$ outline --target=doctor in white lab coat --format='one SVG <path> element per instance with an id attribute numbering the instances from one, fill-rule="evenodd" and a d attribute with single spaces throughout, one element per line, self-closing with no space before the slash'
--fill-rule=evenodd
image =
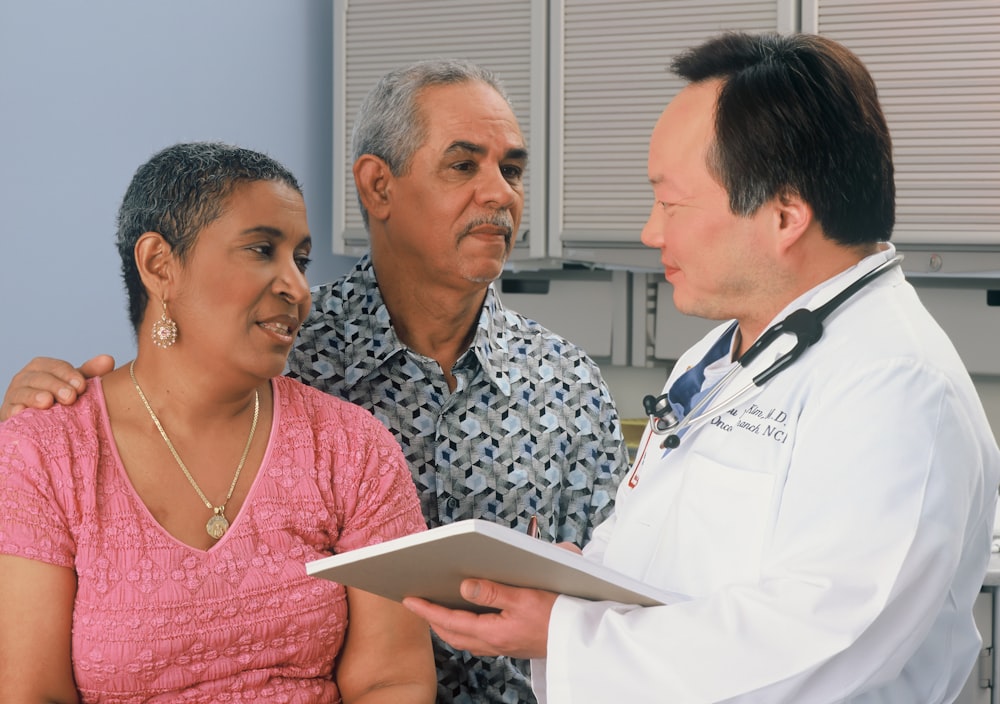
<path id="1" fill-rule="evenodd" d="M 408 598 L 405 603 L 454 646 L 480 653 L 532 657 L 532 685 L 543 703 L 580 704 L 617 701 L 698 704 L 711 702 L 931 704 L 955 700 L 981 647 L 971 611 L 987 567 L 1000 468 L 1000 454 L 971 381 L 954 349 L 893 262 L 894 191 L 890 141 L 873 82 L 860 61 L 842 46 L 818 36 L 739 35 L 718 37 L 676 59 L 673 69 L 689 82 L 665 109 L 652 134 L 648 169 L 655 202 L 641 239 L 658 250 L 679 311 L 726 321 L 684 355 L 668 379 L 669 408 L 685 421 L 670 434 L 644 433 L 635 464 L 618 492 L 615 515 L 599 528 L 584 554 L 636 579 L 691 598 L 658 608 L 595 602 L 471 579 L 462 586 L 467 598 L 502 611 L 481 616 Z M 785 334 L 733 377 L 721 381 L 765 330 L 799 308 L 816 310 L 874 270 L 826 315 L 818 340 L 760 387 L 744 386 L 794 346 L 797 337 Z"/>

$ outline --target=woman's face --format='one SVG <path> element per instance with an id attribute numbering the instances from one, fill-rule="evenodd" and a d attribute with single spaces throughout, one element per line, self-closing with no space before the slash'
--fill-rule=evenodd
<path id="1" fill-rule="evenodd" d="M 280 181 L 254 181 L 239 186 L 227 200 L 223 214 L 200 231 L 183 264 L 179 265 L 176 283 L 169 292 L 168 311 L 179 327 L 176 351 L 194 355 L 201 366 L 218 374 L 242 373 L 265 380 L 282 373 L 295 336 L 310 307 L 310 291 L 304 274 L 311 248 L 305 205 L 300 193 Z M 158 317 L 159 310 L 149 311 Z"/>

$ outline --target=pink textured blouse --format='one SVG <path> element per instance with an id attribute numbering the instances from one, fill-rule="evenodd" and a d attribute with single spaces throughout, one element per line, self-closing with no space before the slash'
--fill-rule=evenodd
<path id="1" fill-rule="evenodd" d="M 346 593 L 341 585 L 305 575 L 307 561 L 425 529 L 409 470 L 394 438 L 369 412 L 283 377 L 274 379 L 274 416 L 267 453 L 244 505 L 226 534 L 208 552 L 186 546 L 162 529 L 136 494 L 124 470 L 113 441 L 100 380 L 94 380 L 76 405 L 41 412 L 27 411 L 0 425 L 0 552 L 74 569 L 79 580 L 73 616 L 72 655 L 77 686 L 84 702 L 338 702 L 341 698 L 332 672 L 347 627 Z"/>

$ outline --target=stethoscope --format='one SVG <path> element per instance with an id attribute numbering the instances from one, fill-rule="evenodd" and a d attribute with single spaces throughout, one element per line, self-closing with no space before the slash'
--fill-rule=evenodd
<path id="1" fill-rule="evenodd" d="M 679 446 L 681 431 L 717 415 L 754 389 L 760 387 L 790 365 L 822 337 L 824 319 L 835 309 L 873 280 L 899 265 L 903 258 L 902 254 L 897 254 L 853 282 L 826 303 L 814 310 L 804 308 L 795 310 L 786 317 L 766 330 L 748 349 L 737 362 L 691 410 L 680 421 L 670 404 L 667 393 L 656 396 L 648 395 L 643 398 L 643 405 L 654 434 L 666 436 L 661 447 L 673 449 Z M 737 373 L 744 369 L 778 338 L 786 334 L 796 335 L 796 344 L 743 387 L 718 403 L 705 410 L 721 393 Z"/>

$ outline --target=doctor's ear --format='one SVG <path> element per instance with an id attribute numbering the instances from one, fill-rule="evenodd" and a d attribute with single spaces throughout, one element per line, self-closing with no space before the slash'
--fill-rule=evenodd
<path id="1" fill-rule="evenodd" d="M 353 171 L 356 189 L 361 202 L 371 217 L 382 221 L 388 217 L 391 188 L 391 184 L 393 177 L 387 163 L 379 157 L 369 154 L 365 154 L 358 158 L 354 164 Z"/>
<path id="2" fill-rule="evenodd" d="M 147 291 L 158 294 L 162 300 L 165 291 L 169 288 L 174 279 L 176 272 L 177 259 L 171 246 L 161 234 L 156 232 L 145 232 L 139 237 L 134 248 L 134 256 L 139 276 Z"/>
<path id="3" fill-rule="evenodd" d="M 814 222 L 813 208 L 796 192 L 785 192 L 778 195 L 773 199 L 772 204 L 775 210 L 777 229 L 781 242 L 786 248 L 799 239 L 802 235 Z"/>

